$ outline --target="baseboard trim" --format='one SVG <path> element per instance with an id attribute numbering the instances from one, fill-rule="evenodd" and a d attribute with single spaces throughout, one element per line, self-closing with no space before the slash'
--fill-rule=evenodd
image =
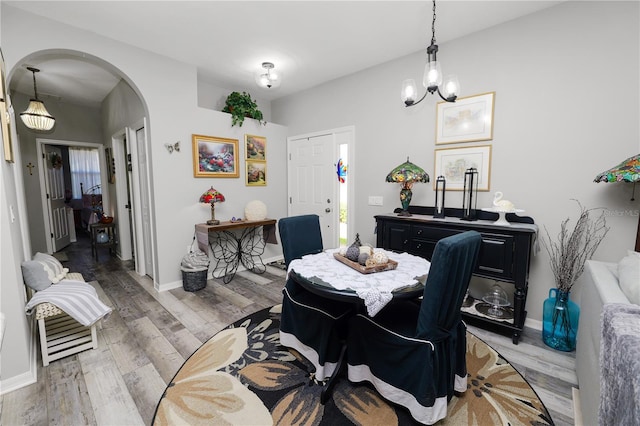
<path id="1" fill-rule="evenodd" d="M 19 389 L 37 382 L 37 361 L 38 363 L 37 355 L 38 355 L 37 351 L 39 348 L 37 344 L 37 334 L 32 332 L 30 337 L 32 337 L 29 351 L 30 369 L 26 372 L 4 380 L 0 380 L 0 395 L 3 395 L 9 392 Z M 31 330 L 34 330 L 33 325 Z"/>
<path id="2" fill-rule="evenodd" d="M 542 321 L 528 318 L 525 321 L 525 326 L 539 331 L 542 331 Z"/>
<path id="3" fill-rule="evenodd" d="M 581 405 L 579 393 L 579 389 L 575 388 L 572 388 L 572 395 L 574 414 L 574 426 L 584 426 L 581 409 Z"/>
<path id="4" fill-rule="evenodd" d="M 182 279 L 177 281 L 171 282 L 163 284 L 154 283 L 154 288 L 159 292 L 168 291 L 174 289 L 183 287 L 183 283 Z M 283 260 L 283 256 L 275 256 L 268 258 L 262 260 L 265 265 L 275 262 Z M 213 275 L 213 271 L 209 271 L 207 279 L 220 278 L 224 277 L 220 271 L 217 275 Z M 237 272 L 243 271 L 247 270 L 243 265 L 239 265 Z"/>

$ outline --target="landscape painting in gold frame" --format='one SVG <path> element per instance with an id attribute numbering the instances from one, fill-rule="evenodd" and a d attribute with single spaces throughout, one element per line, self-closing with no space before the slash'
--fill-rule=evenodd
<path id="1" fill-rule="evenodd" d="M 261 136 L 245 134 L 245 156 L 246 160 L 255 160 L 266 161 L 266 145 L 267 141 L 265 136 Z"/>
<path id="2" fill-rule="evenodd" d="M 446 190 L 460 191 L 464 190 L 464 176 L 467 169 L 474 168 L 478 171 L 478 191 L 489 191 L 490 187 L 491 145 L 484 145 L 478 146 L 459 148 L 444 148 L 435 150 L 435 167 L 434 176 L 444 176 L 446 180 Z M 434 191 L 435 189 L 435 179 L 434 181 Z"/>
<path id="3" fill-rule="evenodd" d="M 238 160 L 237 156 L 239 143 L 237 139 L 232 139 L 192 134 L 194 177 L 206 177 L 235 178 L 239 177 Z"/>
<path id="4" fill-rule="evenodd" d="M 467 97 L 459 98 L 454 103 L 446 102 L 439 102 L 436 107 L 436 144 L 448 144 L 452 143 L 493 140 L 493 124 L 495 92 L 481 94 Z"/>
<path id="5" fill-rule="evenodd" d="M 245 173 L 246 173 L 246 186 L 266 186 L 267 182 L 266 173 L 266 161 L 259 161 L 247 160 Z"/>

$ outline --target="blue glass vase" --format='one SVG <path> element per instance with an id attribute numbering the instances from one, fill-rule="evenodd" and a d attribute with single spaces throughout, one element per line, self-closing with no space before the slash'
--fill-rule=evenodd
<path id="1" fill-rule="evenodd" d="M 570 292 L 561 291 L 553 287 L 549 292 L 549 297 L 544 301 L 543 308 L 543 340 L 546 345 L 558 350 L 568 352 L 575 350 L 576 346 L 576 340 L 580 310 L 579 306 L 570 300 Z"/>

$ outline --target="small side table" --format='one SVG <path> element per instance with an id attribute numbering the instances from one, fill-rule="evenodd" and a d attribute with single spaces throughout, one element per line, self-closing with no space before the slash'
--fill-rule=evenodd
<path id="1" fill-rule="evenodd" d="M 276 225 L 276 219 L 265 219 L 256 221 L 245 220 L 237 222 L 222 222 L 217 225 L 198 224 L 195 226 L 199 249 L 205 252 L 210 248 L 216 263 L 211 272 L 215 275 L 219 271 L 223 273 L 223 281 L 226 285 L 234 278 L 240 263 L 247 269 L 257 274 L 265 273 L 266 269 L 261 257 L 264 252 L 266 243 L 277 244 L 277 240 L 275 235 Z"/>
<path id="2" fill-rule="evenodd" d="M 95 257 L 96 261 L 98 260 L 98 248 L 103 247 L 109 248 L 110 254 L 115 254 L 115 247 L 117 242 L 115 222 L 105 223 L 97 222 L 89 225 L 89 229 L 91 234 L 91 243 L 92 253 Z M 108 236 L 108 240 L 105 242 L 98 242 L 98 236 L 100 233 L 104 233 Z"/>

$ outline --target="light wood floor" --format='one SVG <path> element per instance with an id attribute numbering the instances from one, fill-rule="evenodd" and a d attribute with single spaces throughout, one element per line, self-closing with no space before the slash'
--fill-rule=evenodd
<path id="1" fill-rule="evenodd" d="M 0 397 L 0 425 L 150 425 L 157 403 L 167 384 L 188 357 L 204 342 L 227 325 L 254 312 L 281 302 L 285 271 L 270 265 L 262 276 L 242 271 L 226 286 L 221 280 L 209 280 L 205 289 L 192 293 L 179 289 L 158 293 L 153 288 L 151 280 L 132 271 L 131 262 L 122 262 L 101 251 L 98 263 L 91 256 L 86 237 L 81 234 L 78 242 L 65 249 L 70 261 L 64 263 L 74 272 L 80 272 L 97 290 L 102 300 L 115 310 L 98 330 L 99 348 L 52 362 L 48 367 L 38 366 L 38 382 Z M 574 354 L 554 351 L 542 344 L 539 331 L 526 329 L 519 344 L 513 345 L 510 338 L 469 326 L 469 330 L 499 351 L 531 384 L 547 407 L 556 425 L 574 425 L 571 388 L 576 386 Z"/>

